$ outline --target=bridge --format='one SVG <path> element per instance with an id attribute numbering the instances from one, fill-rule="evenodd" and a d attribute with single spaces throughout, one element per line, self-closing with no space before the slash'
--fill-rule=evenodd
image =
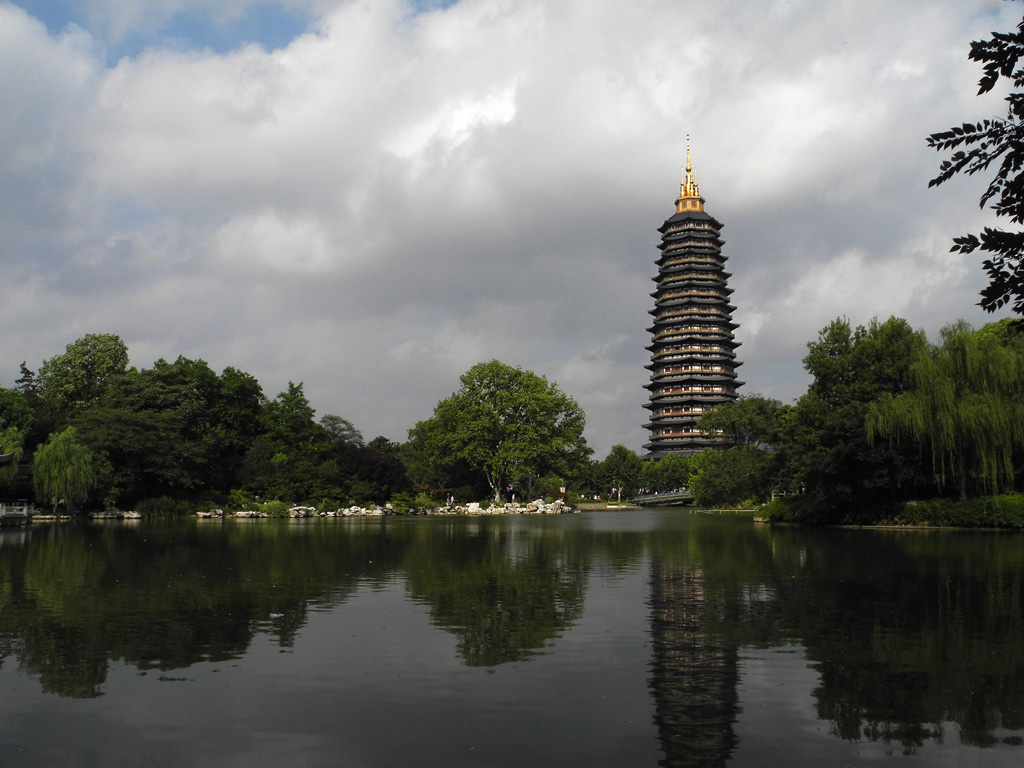
<path id="1" fill-rule="evenodd" d="M 19 501 L 14 503 L 6 503 L 0 502 L 0 525 L 15 525 L 29 522 L 35 511 L 34 505 L 26 501 Z"/>
<path id="2" fill-rule="evenodd" d="M 672 491 L 650 494 L 646 494 L 635 497 L 631 499 L 631 503 L 641 506 L 677 506 L 691 504 L 694 499 L 687 488 L 681 488 Z"/>

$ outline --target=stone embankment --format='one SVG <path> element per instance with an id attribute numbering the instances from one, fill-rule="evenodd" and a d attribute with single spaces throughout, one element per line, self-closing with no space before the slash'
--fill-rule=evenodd
<path id="1" fill-rule="evenodd" d="M 549 504 L 541 500 L 525 503 L 492 504 L 486 508 L 476 502 L 463 505 L 448 505 L 427 509 L 410 510 L 406 512 L 399 512 L 390 504 L 380 507 L 365 508 L 356 506 L 330 511 L 318 511 L 315 507 L 303 506 L 292 507 L 288 511 L 289 518 L 334 517 L 373 517 L 399 515 L 423 515 L 446 516 L 466 515 L 471 516 L 494 515 L 557 514 L 569 514 L 577 511 L 559 499 Z M 272 515 L 256 510 L 247 510 L 232 512 L 219 509 L 197 512 L 198 518 L 266 518 Z"/>

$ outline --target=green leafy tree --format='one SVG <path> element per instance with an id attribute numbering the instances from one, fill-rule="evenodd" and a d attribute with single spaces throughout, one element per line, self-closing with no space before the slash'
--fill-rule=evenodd
<path id="1" fill-rule="evenodd" d="M 698 507 L 731 507 L 750 501 L 764 499 L 769 493 L 768 482 L 770 456 L 752 446 L 740 446 L 724 450 L 704 449 L 694 463 L 694 472 L 689 479 L 689 489 Z"/>
<path id="2" fill-rule="evenodd" d="M 387 454 L 398 454 L 401 448 L 401 444 L 396 441 L 393 441 L 381 435 L 374 438 L 367 444 L 367 447 L 380 453 Z"/>
<path id="3" fill-rule="evenodd" d="M 870 444 L 864 422 L 871 403 L 885 393 L 897 395 L 912 388 L 910 369 L 927 342 L 922 332 L 914 331 L 905 320 L 893 317 L 881 323 L 874 319 L 867 327 L 852 328 L 847 320 L 839 318 L 822 330 L 817 340 L 809 344 L 804 366 L 814 378 L 806 394 L 800 398 L 794 408 L 782 414 L 782 436 L 774 459 L 779 465 L 777 481 L 781 489 L 792 491 L 805 490 L 826 517 L 833 516 L 835 522 L 854 521 L 862 514 L 867 514 L 871 505 L 908 493 L 925 482 L 917 459 L 885 443 Z"/>
<path id="4" fill-rule="evenodd" d="M 326 430 L 315 422 L 315 412 L 304 392 L 302 383 L 289 382 L 287 390 L 282 392 L 273 400 L 266 403 L 261 414 L 261 424 L 264 437 L 270 440 L 283 452 L 297 453 L 320 444 L 326 444 L 329 436 Z"/>
<path id="5" fill-rule="evenodd" d="M 347 494 L 337 459 L 331 452 L 333 442 L 327 430 L 315 421 L 315 412 L 304 392 L 302 383 L 289 382 L 287 390 L 264 404 L 259 420 L 261 431 L 246 455 L 239 475 L 243 488 L 258 495 L 293 501 L 319 500 L 325 498 L 337 498 Z"/>
<path id="6" fill-rule="evenodd" d="M 0 427 L 16 427 L 23 431 L 29 431 L 35 420 L 33 409 L 25 397 L 16 390 L 0 388 Z"/>
<path id="7" fill-rule="evenodd" d="M 930 135 L 927 145 L 941 152 L 952 151 L 950 158 L 941 162 L 939 175 L 929 181 L 929 186 L 938 186 L 961 172 L 971 175 L 988 171 L 993 164 L 997 164 L 996 172 L 979 201 L 983 209 L 990 201 L 997 217 L 1006 217 L 1017 226 L 1024 223 L 1024 138 L 1024 68 L 1017 67 L 1024 50 L 1024 19 L 1013 33 L 993 32 L 990 39 L 972 42 L 969 59 L 983 64 L 983 75 L 979 83 L 979 95 L 991 91 L 1002 77 L 1010 78 L 1015 89 L 1005 99 L 1009 106 L 1006 117 L 986 119 L 974 124 L 968 123 Z M 988 311 L 994 311 L 1012 302 L 1014 312 L 1024 314 L 1024 232 L 985 228 L 979 236 L 972 234 L 954 238 L 952 250 L 967 254 L 978 250 L 990 256 L 982 262 L 990 282 L 981 292 L 981 306 Z"/>
<path id="8" fill-rule="evenodd" d="M 128 349 L 118 335 L 110 334 L 89 334 L 66 346 L 66 353 L 44 361 L 39 371 L 37 380 L 43 400 L 60 419 L 69 420 L 100 398 L 111 378 L 125 373 L 128 363 Z"/>
<path id="9" fill-rule="evenodd" d="M 20 377 L 15 380 L 15 388 L 28 399 L 33 400 L 39 398 L 39 387 L 36 381 L 36 376 L 35 372 L 27 368 L 25 360 L 20 365 Z"/>
<path id="10" fill-rule="evenodd" d="M 4 422 L 0 419 L 0 487 L 11 487 L 15 482 L 18 475 L 19 466 L 23 453 L 24 433 L 14 426 L 3 427 Z"/>
<path id="11" fill-rule="evenodd" d="M 723 404 L 703 414 L 698 425 L 703 432 L 720 434 L 729 446 L 757 448 L 777 443 L 780 438 L 780 432 L 783 414 L 787 407 L 777 400 L 756 395 L 744 395 L 735 401 Z"/>
<path id="12" fill-rule="evenodd" d="M 511 480 L 524 473 L 540 476 L 547 474 L 568 473 L 590 454 L 583 433 L 586 418 L 578 404 L 555 385 L 537 374 L 493 360 L 474 366 L 462 375 L 460 390 L 437 404 L 432 418 L 418 424 L 410 433 L 410 439 L 419 434 L 429 461 L 434 465 L 451 466 L 461 460 L 469 467 L 482 473 L 496 499 Z"/>
<path id="13" fill-rule="evenodd" d="M 360 446 L 364 444 L 364 439 L 362 433 L 355 427 L 351 421 L 335 414 L 327 414 L 320 418 L 319 424 L 335 442 L 346 442 L 353 443 Z"/>
<path id="14" fill-rule="evenodd" d="M 99 456 L 98 469 L 105 499 L 111 503 L 168 495 L 176 498 L 210 491 L 227 491 L 235 486 L 242 459 L 260 431 L 259 419 L 264 399 L 255 378 L 228 367 L 220 377 L 203 361 L 180 357 L 173 362 L 158 359 L 151 369 L 136 370 L 111 378 L 103 396 L 74 420 L 82 441 Z"/>
<path id="15" fill-rule="evenodd" d="M 934 474 L 940 486 L 955 485 L 961 500 L 967 499 L 969 489 L 994 493 L 1013 484 L 1015 470 L 1014 453 L 1024 451 L 1024 356 L 1015 349 L 999 343 L 997 335 L 974 332 L 968 324 L 962 321 L 942 329 L 940 344 L 923 350 L 911 370 L 913 389 L 896 395 L 884 394 L 871 409 L 867 422 L 870 438 L 883 437 L 924 449 L 932 458 Z"/>
<path id="16" fill-rule="evenodd" d="M 597 467 L 597 472 L 601 486 L 603 492 L 617 492 L 617 497 L 620 501 L 624 493 L 628 498 L 635 495 L 640 485 L 643 462 L 637 454 L 622 444 L 613 446 L 608 455 Z"/>
<path id="17" fill-rule="evenodd" d="M 641 476 L 641 483 L 646 491 L 662 493 L 677 490 L 688 486 L 692 474 L 696 471 L 695 464 L 697 455 L 682 455 L 678 453 L 670 453 L 657 461 L 650 461 L 644 462 Z"/>
<path id="18" fill-rule="evenodd" d="M 59 433 L 53 434 L 46 443 L 37 448 L 34 455 L 34 471 L 33 480 L 37 500 L 44 501 L 55 500 L 56 505 L 64 505 L 73 510 L 80 504 L 88 499 L 91 492 L 95 487 L 97 478 L 94 466 L 94 454 L 79 441 L 74 427 L 69 427 Z"/>

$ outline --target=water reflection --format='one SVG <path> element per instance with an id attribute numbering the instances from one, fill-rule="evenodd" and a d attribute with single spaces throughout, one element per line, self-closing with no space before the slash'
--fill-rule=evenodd
<path id="1" fill-rule="evenodd" d="M 671 768 L 710 768 L 724 766 L 737 741 L 732 727 L 737 715 L 737 647 L 725 643 L 712 626 L 723 621 L 729 608 L 722 596 L 707 593 L 704 570 L 699 564 L 690 562 L 675 564 L 655 561 L 652 569 L 651 590 L 653 658 L 650 688 L 656 703 L 656 722 L 664 758 L 661 764 Z"/>
<path id="2" fill-rule="evenodd" d="M 105 695 L 112 664 L 167 673 L 199 664 L 244 658 L 261 639 L 284 651 L 292 648 L 307 630 L 312 612 L 338 613 L 358 592 L 404 590 L 408 611 L 427 615 L 434 634 L 450 637 L 458 666 L 509 669 L 563 652 L 559 641 L 585 625 L 587 601 L 619 599 L 603 585 L 608 574 L 646 572 L 651 653 L 647 684 L 664 766 L 722 766 L 741 752 L 743 648 L 800 647 L 817 677 L 810 705 L 836 741 L 893 744 L 908 754 L 953 744 L 1004 749 L 1020 746 L 1024 714 L 1024 539 L 1013 534 L 923 532 L 813 531 L 757 527 L 747 519 L 713 518 L 675 512 L 542 519 L 442 519 L 197 523 L 36 527 L 0 533 L 0 665 L 15 664 L 45 692 L 72 699 Z M 611 625 L 585 629 L 625 643 L 633 631 Z M 450 673 L 450 658 L 422 660 L 438 680 Z M 395 617 L 390 632 L 413 632 L 411 620 Z"/>
<path id="3" fill-rule="evenodd" d="M 484 526 L 455 519 L 445 524 L 419 526 L 414 546 L 410 546 L 400 561 L 410 595 L 429 606 L 432 623 L 458 637 L 457 653 L 469 666 L 489 666 L 528 659 L 574 623 L 582 614 L 589 560 L 580 548 L 568 545 L 566 533 L 559 529 Z"/>

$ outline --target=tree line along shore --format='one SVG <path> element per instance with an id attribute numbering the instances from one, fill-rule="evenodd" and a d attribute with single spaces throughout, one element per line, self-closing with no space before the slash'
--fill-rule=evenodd
<path id="1" fill-rule="evenodd" d="M 462 375 L 459 388 L 399 442 L 380 436 L 366 441 L 351 420 L 331 413 L 318 418 L 299 382 L 270 399 L 254 376 L 230 367 L 218 374 L 203 360 L 158 360 L 149 368 L 129 367 L 128 348 L 116 334 L 91 334 L 70 343 L 63 354 L 44 360 L 36 373 L 23 362 L 13 388 L 0 388 L 0 453 L 9 459 L 0 469 L 0 492 L 11 498 L 33 498 L 42 510 L 62 514 L 128 508 L 142 515 L 191 515 L 212 509 L 240 512 L 265 509 L 268 516 L 286 516 L 286 510 L 302 505 L 319 511 L 390 507 L 394 514 L 536 499 L 542 503 L 631 498 L 639 492 L 664 492 L 686 487 L 699 507 L 756 507 L 767 520 L 829 524 L 890 524 L 1024 527 L 1024 333 L 1009 319 L 975 329 L 962 322 L 950 323 L 933 343 L 902 319 L 894 317 L 856 327 L 838 317 L 808 343 L 804 365 L 812 379 L 807 391 L 791 405 L 753 394 L 704 414 L 699 427 L 718 438 L 720 446 L 691 456 L 673 455 L 652 463 L 621 444 L 596 461 L 584 437 L 585 414 L 573 398 L 543 376 L 493 360 L 476 365 Z"/>

